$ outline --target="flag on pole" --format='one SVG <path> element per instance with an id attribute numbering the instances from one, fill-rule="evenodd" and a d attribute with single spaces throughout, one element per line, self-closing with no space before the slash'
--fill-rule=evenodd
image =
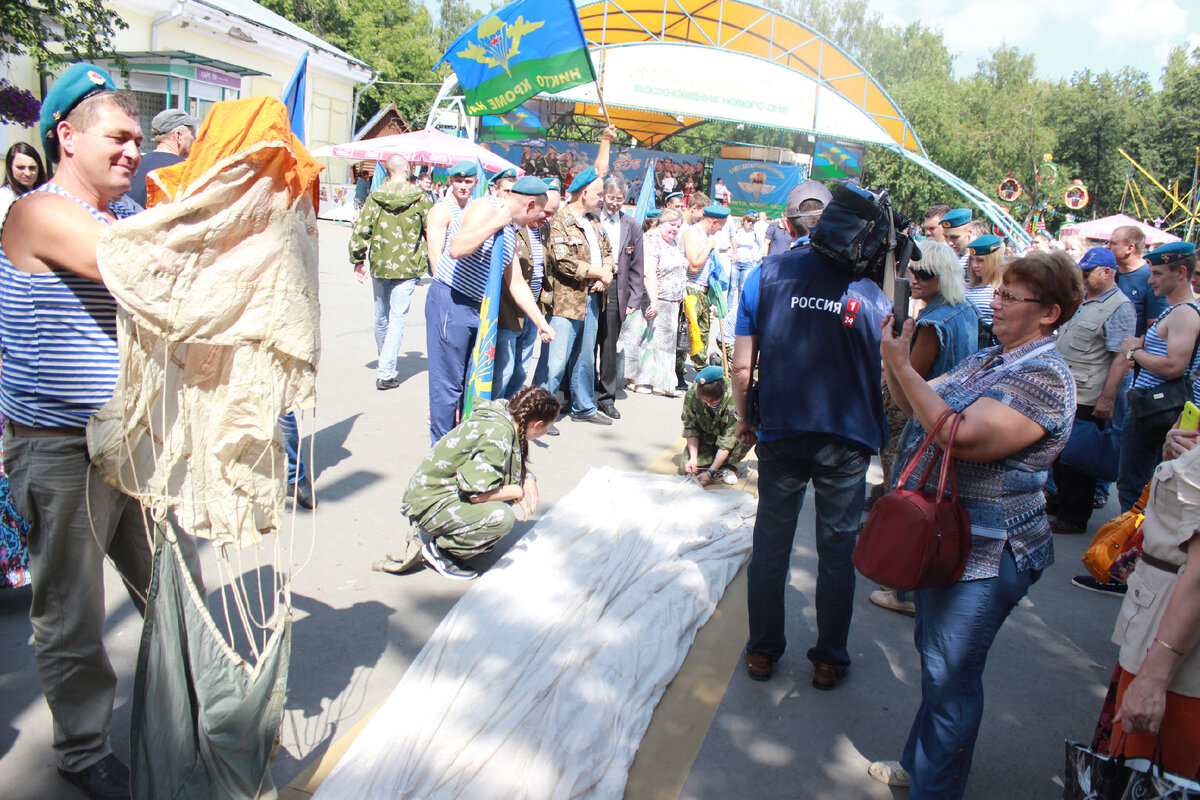
<path id="1" fill-rule="evenodd" d="M 465 394 L 462 420 L 466 420 L 472 411 L 475 398 L 492 399 L 494 390 L 503 387 L 493 387 L 495 349 L 497 338 L 498 318 L 501 290 L 501 279 L 506 266 L 503 259 L 505 230 L 501 230 L 494 236 L 489 274 L 479 313 L 480 322 L 472 355 Z"/>
<path id="2" fill-rule="evenodd" d="M 633 215 L 639 225 L 643 223 L 649 210 L 654 207 L 654 174 L 655 160 L 649 159 Z"/>
<path id="3" fill-rule="evenodd" d="M 503 114 L 542 92 L 555 93 L 597 80 L 574 2 L 570 0 L 517 0 L 490 13 L 460 35 L 434 67 L 447 62 L 456 74 L 465 96 L 467 113 L 473 116 Z"/>
<path id="4" fill-rule="evenodd" d="M 282 99 L 287 109 L 292 133 L 302 144 L 306 144 L 305 126 L 304 119 L 306 104 L 305 99 L 306 95 L 308 51 L 305 51 L 290 81 Z"/>

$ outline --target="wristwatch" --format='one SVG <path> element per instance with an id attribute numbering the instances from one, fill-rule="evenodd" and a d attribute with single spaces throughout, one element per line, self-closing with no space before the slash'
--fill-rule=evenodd
<path id="1" fill-rule="evenodd" d="M 1134 353 L 1144 348 L 1141 346 L 1135 346 L 1126 352 L 1125 356 L 1128 361 L 1133 361 Z"/>

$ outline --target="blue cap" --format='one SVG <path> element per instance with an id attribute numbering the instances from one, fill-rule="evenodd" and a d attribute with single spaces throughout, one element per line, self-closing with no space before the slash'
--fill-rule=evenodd
<path id="1" fill-rule="evenodd" d="M 724 219 L 728 217 L 730 213 L 729 208 L 723 205 L 717 204 L 713 204 L 704 208 L 703 215 L 704 217 L 720 219 Z"/>
<path id="2" fill-rule="evenodd" d="M 77 62 L 66 69 L 50 88 L 41 105 L 40 128 L 47 159 L 56 163 L 59 159 L 58 144 L 56 136 L 56 128 L 82 100 L 94 93 L 107 90 L 113 91 L 117 88 L 108 72 L 96 65 L 85 62 Z"/>
<path id="3" fill-rule="evenodd" d="M 548 191 L 556 191 L 561 193 L 561 181 L 557 178 L 544 178 L 543 180 L 545 183 Z"/>
<path id="4" fill-rule="evenodd" d="M 511 167 L 500 171 L 491 177 L 491 183 L 495 183 L 504 179 L 517 179 L 516 169 Z"/>
<path id="5" fill-rule="evenodd" d="M 656 208 L 650 208 L 646 213 L 646 218 L 657 218 L 661 213 L 660 209 Z"/>
<path id="6" fill-rule="evenodd" d="M 702 385 L 723 379 L 725 375 L 721 366 L 711 365 L 705 367 L 696 373 L 695 380 L 696 384 Z"/>
<path id="7" fill-rule="evenodd" d="M 1001 248 L 1003 241 L 999 236 L 992 234 L 986 234 L 972 241 L 968 246 L 969 252 L 973 255 L 986 255 L 995 252 Z"/>
<path id="8" fill-rule="evenodd" d="M 958 208 L 950 211 L 943 217 L 940 223 L 942 227 L 947 229 L 960 227 L 969 223 L 972 218 L 972 213 L 970 209 L 964 208 Z"/>
<path id="9" fill-rule="evenodd" d="M 516 180 L 510 189 L 512 193 L 532 196 L 545 195 L 547 191 L 546 183 L 541 179 L 531 176 L 525 176 Z"/>
<path id="10" fill-rule="evenodd" d="M 682 192 L 671 192 L 664 197 L 664 203 L 676 197 L 682 198 L 684 196 Z"/>
<path id="11" fill-rule="evenodd" d="M 447 174 L 451 177 L 459 176 L 472 177 L 477 175 L 477 166 L 475 161 L 471 159 L 463 159 L 453 165 Z"/>
<path id="12" fill-rule="evenodd" d="M 1094 268 L 1101 267 L 1107 267 L 1113 269 L 1117 269 L 1117 265 L 1114 254 L 1106 247 L 1099 246 L 1091 248 L 1087 251 L 1078 263 L 1080 270 L 1085 272 Z"/>
<path id="13" fill-rule="evenodd" d="M 1185 241 L 1181 241 L 1163 245 L 1147 254 L 1144 259 L 1151 264 L 1168 264 L 1194 255 L 1195 251 L 1194 245 Z"/>
<path id="14" fill-rule="evenodd" d="M 568 187 L 568 191 L 573 193 L 582 189 L 598 179 L 598 174 L 594 167 L 588 167 L 577 174 Z"/>

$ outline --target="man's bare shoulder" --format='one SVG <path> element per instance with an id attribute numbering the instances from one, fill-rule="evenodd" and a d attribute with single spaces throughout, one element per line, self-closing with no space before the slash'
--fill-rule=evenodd
<path id="1" fill-rule="evenodd" d="M 427 219 L 429 223 L 448 223 L 452 217 L 451 210 L 445 202 L 438 202 L 431 207 L 428 212 Z"/>
<path id="2" fill-rule="evenodd" d="M 23 240 L 48 236 L 58 239 L 80 236 L 95 237 L 95 229 L 102 224 L 76 200 L 48 192 L 35 192 L 20 199 L 12 205 L 4 226 L 6 246 L 10 240 L 11 235 Z"/>

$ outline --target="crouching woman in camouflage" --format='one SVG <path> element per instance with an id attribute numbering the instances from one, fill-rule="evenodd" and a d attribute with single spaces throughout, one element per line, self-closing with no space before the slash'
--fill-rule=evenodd
<path id="1" fill-rule="evenodd" d="M 559 414 L 560 404 L 554 396 L 540 387 L 526 387 L 517 392 L 509 402 L 478 400 L 469 417 L 442 437 L 432 448 L 417 469 L 404 496 L 400 510 L 419 528 L 423 544 L 420 552 L 426 563 L 443 576 L 457 580 L 472 580 L 479 574 L 463 562 L 488 550 L 514 526 L 516 503 L 524 520 L 536 507 L 539 499 L 534 475 L 526 469 L 529 441 L 543 436 Z"/>

